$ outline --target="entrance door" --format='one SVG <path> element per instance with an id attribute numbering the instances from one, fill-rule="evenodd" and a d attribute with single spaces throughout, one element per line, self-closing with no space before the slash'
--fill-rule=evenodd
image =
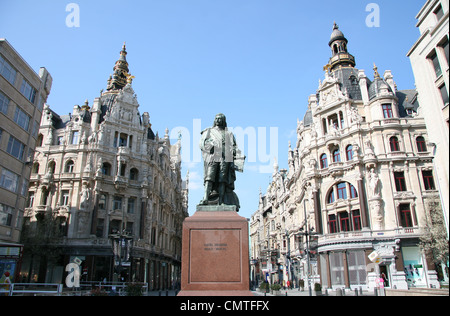
<path id="1" fill-rule="evenodd" d="M 388 288 L 390 287 L 389 270 L 389 266 L 385 265 L 380 265 L 380 275 L 381 277 L 384 281 L 384 287 Z"/>

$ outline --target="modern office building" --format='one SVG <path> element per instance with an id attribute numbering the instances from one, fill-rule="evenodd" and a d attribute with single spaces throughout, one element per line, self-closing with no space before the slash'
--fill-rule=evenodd
<path id="1" fill-rule="evenodd" d="M 40 68 L 39 73 L 35 72 L 6 39 L 0 39 L 0 173 L 0 271 L 8 273 L 10 280 L 14 278 L 22 251 L 20 239 L 31 169 L 43 107 L 51 90 L 52 84 L 52 78 L 45 68 Z"/>

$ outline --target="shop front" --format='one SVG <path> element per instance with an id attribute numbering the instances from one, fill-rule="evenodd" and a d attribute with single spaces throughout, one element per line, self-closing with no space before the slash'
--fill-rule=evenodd
<path id="1" fill-rule="evenodd" d="M 23 249 L 23 245 L 17 244 L 8 244 L 4 243 L 0 245 L 0 289 L 10 286 L 8 284 L 16 282 L 18 277 L 22 260 Z"/>

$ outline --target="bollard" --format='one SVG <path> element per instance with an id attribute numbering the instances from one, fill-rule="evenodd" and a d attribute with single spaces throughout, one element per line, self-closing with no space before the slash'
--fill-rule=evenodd
<path id="1" fill-rule="evenodd" d="M 355 292 L 355 296 L 359 296 L 358 290 L 356 287 L 354 290 Z"/>
<path id="2" fill-rule="evenodd" d="M 328 289 L 325 289 L 325 296 L 328 296 Z"/>
<path id="3" fill-rule="evenodd" d="M 378 293 L 377 288 L 374 288 L 374 295 L 377 296 L 378 296 Z"/>
<path id="4" fill-rule="evenodd" d="M 170 291 L 166 290 L 166 296 L 169 296 L 169 292 Z"/>
<path id="5" fill-rule="evenodd" d="M 363 294 L 363 290 L 362 287 L 359 287 L 359 293 L 362 297 Z"/>
<path id="6" fill-rule="evenodd" d="M 337 288 L 336 291 L 336 296 L 342 296 L 342 289 L 341 288 Z"/>

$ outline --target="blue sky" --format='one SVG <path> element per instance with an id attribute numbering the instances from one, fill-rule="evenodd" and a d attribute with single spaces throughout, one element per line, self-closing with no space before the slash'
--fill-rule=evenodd
<path id="1" fill-rule="evenodd" d="M 135 76 L 133 87 L 137 94 L 141 113 L 149 112 L 153 130 L 162 136 L 167 127 L 174 136 L 184 130 L 183 139 L 189 146 L 190 157 L 183 163 L 183 175 L 190 169 L 190 215 L 203 194 L 202 163 L 194 160 L 198 148 L 196 123 L 202 129 L 211 126 L 216 113 L 222 112 L 226 115 L 229 126 L 256 131 L 257 143 L 264 145 L 254 162 L 247 163 L 245 173 L 238 174 L 237 191 L 242 204 L 241 215 L 249 218 L 257 208 L 260 187 L 264 193 L 271 179 L 271 173 L 260 172 L 260 166 L 270 165 L 263 159 L 275 152 L 281 168 L 287 168 L 288 141 L 295 145 L 297 118 L 302 119 L 306 111 L 308 96 L 316 92 L 319 80 L 324 78 L 323 68 L 332 54 L 328 46 L 334 20 L 349 40 L 348 49 L 356 58 L 356 68 L 365 69 L 369 78 L 373 76 L 373 62 L 377 65 L 381 74 L 391 69 L 399 89 L 414 89 L 414 79 L 407 53 L 419 36 L 415 17 L 426 0 L 367 1 L 357 0 L 332 1 L 328 0 L 307 1 L 293 0 L 161 0 L 131 1 L 101 0 L 90 1 L 34 0 L 0 0 L 0 38 L 6 38 L 36 72 L 42 65 L 48 69 L 54 80 L 52 91 L 47 103 L 60 115 L 71 112 L 75 104 L 83 104 L 85 99 L 92 103 L 106 84 L 122 45 L 126 40 L 130 73 Z M 71 2 L 79 6 L 80 27 L 68 27 L 66 7 Z M 380 22 L 378 27 L 368 27 L 366 5 L 376 3 L 380 10 Z M 270 127 L 277 129 L 276 146 L 269 147 Z M 250 146 L 246 144 L 239 144 L 247 154 Z"/>

